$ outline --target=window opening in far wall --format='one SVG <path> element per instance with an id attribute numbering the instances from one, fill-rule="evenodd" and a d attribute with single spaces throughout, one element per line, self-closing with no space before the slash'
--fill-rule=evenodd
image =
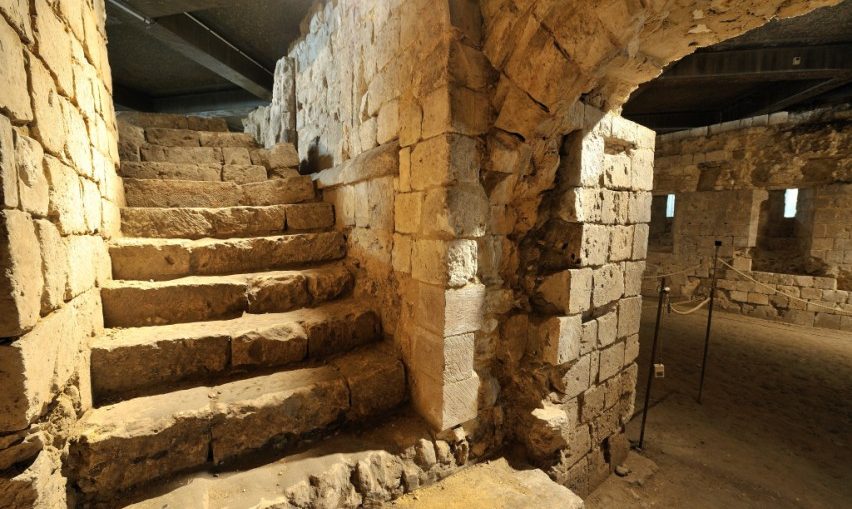
<path id="1" fill-rule="evenodd" d="M 784 207 L 783 218 L 795 218 L 797 214 L 798 188 L 793 188 L 785 190 L 784 198 Z"/>
<path id="2" fill-rule="evenodd" d="M 675 194 L 668 194 L 666 197 L 666 205 L 665 218 L 673 218 L 675 211 Z"/>

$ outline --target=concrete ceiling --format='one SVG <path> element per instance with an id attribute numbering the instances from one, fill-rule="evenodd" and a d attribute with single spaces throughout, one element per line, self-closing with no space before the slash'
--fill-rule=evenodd
<path id="1" fill-rule="evenodd" d="M 660 77 L 642 86 L 633 94 L 623 110 L 624 116 L 660 132 L 679 130 L 784 110 L 804 109 L 852 101 L 852 0 L 846 0 L 836 6 L 820 9 L 801 17 L 774 21 L 734 39 L 700 50 L 667 68 Z"/>

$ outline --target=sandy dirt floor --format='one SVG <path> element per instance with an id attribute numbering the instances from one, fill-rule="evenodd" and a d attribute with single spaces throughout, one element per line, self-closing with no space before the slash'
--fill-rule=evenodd
<path id="1" fill-rule="evenodd" d="M 696 402 L 707 313 L 703 310 L 688 316 L 664 315 L 661 334 L 666 377 L 654 381 L 643 455 L 658 465 L 656 474 L 611 478 L 586 499 L 586 508 L 660 507 L 717 508 L 763 507 L 828 508 L 852 507 L 852 333 L 792 326 L 724 313 L 715 313 L 703 405 Z M 636 408 L 641 411 L 650 353 L 656 301 L 646 301 L 641 332 L 640 377 Z M 638 414 L 628 426 L 628 437 L 638 439 L 641 418 Z"/>

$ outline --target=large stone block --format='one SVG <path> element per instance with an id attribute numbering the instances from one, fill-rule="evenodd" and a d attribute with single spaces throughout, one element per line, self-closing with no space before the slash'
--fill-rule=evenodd
<path id="1" fill-rule="evenodd" d="M 476 276 L 477 268 L 477 245 L 475 241 L 469 240 L 453 240 L 449 241 L 439 240 L 418 239 L 414 241 L 412 256 L 412 276 L 420 281 L 443 286 L 457 287 L 464 286 Z"/>
<path id="2" fill-rule="evenodd" d="M 421 373 L 446 384 L 467 379 L 473 376 L 475 345 L 474 333 L 467 333 L 454 336 L 444 337 L 415 325 L 411 341 L 412 359 L 411 364 L 417 378 Z"/>
<path id="3" fill-rule="evenodd" d="M 41 60 L 32 54 L 28 54 L 30 84 L 32 88 L 32 102 L 34 110 L 34 118 L 35 122 L 32 128 L 33 136 L 39 140 L 46 151 L 56 156 L 60 156 L 64 153 L 64 149 L 67 132 L 62 106 L 62 101 L 54 83 L 53 79 Z"/>
<path id="4" fill-rule="evenodd" d="M 574 363 L 553 371 L 551 377 L 551 381 L 555 389 L 566 396 L 566 398 L 572 398 L 586 391 L 590 386 L 590 382 L 593 354 L 586 354 Z"/>
<path id="5" fill-rule="evenodd" d="M 482 327 L 483 313 L 486 297 L 485 285 L 469 284 L 459 289 L 446 289 L 441 286 L 436 286 L 420 283 L 418 287 L 414 313 L 416 322 L 422 327 L 444 337 L 453 336 L 478 331 Z"/>
<path id="6" fill-rule="evenodd" d="M 592 292 L 592 269 L 587 268 L 583 269 L 570 269 L 545 276 L 539 286 L 538 291 L 541 297 L 546 303 L 555 307 L 560 313 L 571 314 L 577 314 L 588 310 Z"/>
<path id="7" fill-rule="evenodd" d="M 47 64 L 51 72 L 55 77 L 60 91 L 70 98 L 74 97 L 74 90 L 72 60 L 71 36 L 66 27 L 52 9 L 47 0 L 37 0 L 34 2 L 35 8 L 35 36 L 38 44 L 39 54 Z"/>
<path id="8" fill-rule="evenodd" d="M 394 204 L 395 210 L 394 216 L 395 222 L 395 231 L 402 233 L 418 233 L 420 229 L 423 200 L 423 192 L 413 192 L 411 193 L 401 193 L 396 195 Z"/>
<path id="9" fill-rule="evenodd" d="M 58 308 L 64 301 L 68 277 L 69 263 L 66 244 L 55 225 L 47 220 L 36 220 L 35 226 L 41 252 L 41 262 L 44 281 L 44 290 L 42 296 L 42 313 L 46 314 L 52 310 Z"/>
<path id="10" fill-rule="evenodd" d="M 417 144 L 414 148 L 411 155 L 411 187 L 416 190 L 422 190 L 461 182 L 476 183 L 479 177 L 479 160 L 480 156 L 476 140 L 470 137 L 454 134 L 433 137 Z"/>
<path id="11" fill-rule="evenodd" d="M 0 88 L 3 92 L 0 96 L 0 109 L 7 111 L 14 120 L 21 122 L 32 120 L 33 116 L 27 85 L 26 71 L 24 57 L 24 46 L 15 30 L 7 24 L 5 18 L 0 15 L 0 67 L 3 71 L 0 75 Z M 13 8 L 8 3 L 4 2 L 2 9 Z"/>
<path id="12" fill-rule="evenodd" d="M 594 270 L 593 279 L 594 285 L 592 303 L 593 307 L 601 307 L 622 297 L 624 290 L 624 275 L 621 266 L 616 264 L 609 264 Z"/>
<path id="13" fill-rule="evenodd" d="M 43 164 L 44 154 L 41 145 L 33 139 L 26 136 L 16 129 L 15 134 L 15 161 L 17 169 L 19 195 L 22 207 L 33 215 L 42 217 L 48 215 L 49 189 L 48 181 L 45 175 Z"/>
<path id="14" fill-rule="evenodd" d="M 482 187 L 477 184 L 461 184 L 448 187 L 443 187 L 432 189 L 426 192 L 422 214 L 427 220 L 422 223 L 423 233 L 428 236 L 447 239 L 460 238 L 476 238 L 484 235 L 489 214 L 488 199 Z"/>
<path id="15" fill-rule="evenodd" d="M 480 384 L 479 378 L 475 373 L 471 378 L 450 383 L 445 383 L 421 373 L 412 381 L 412 395 L 415 407 L 433 428 L 437 430 L 446 430 L 476 417 L 478 408 L 478 396 Z"/>
<path id="16" fill-rule="evenodd" d="M 576 360 L 579 356 L 582 337 L 582 319 L 581 315 L 560 317 L 551 317 L 538 325 L 537 330 L 539 347 L 542 361 L 552 365 L 561 365 Z"/>
<path id="17" fill-rule="evenodd" d="M 618 304 L 618 338 L 622 338 L 636 334 L 639 332 L 640 323 L 642 311 L 642 296 L 637 296 L 621 299 Z"/>
<path id="18" fill-rule="evenodd" d="M 31 218 L 28 214 L 14 210 L 6 210 L 0 213 L 0 337 L 14 337 L 32 328 L 38 320 L 40 315 L 43 286 L 40 249 Z"/>
<path id="19" fill-rule="evenodd" d="M 9 119 L 4 116 L 0 115 L 0 207 L 5 208 L 17 208 L 19 201 L 16 153 L 14 142 L 14 134 Z"/>
<path id="20" fill-rule="evenodd" d="M 49 202 L 49 216 L 58 226 L 61 232 L 66 235 L 85 232 L 87 228 L 83 196 L 83 191 L 80 178 L 74 170 L 52 156 L 45 156 L 45 169 L 50 183 Z"/>

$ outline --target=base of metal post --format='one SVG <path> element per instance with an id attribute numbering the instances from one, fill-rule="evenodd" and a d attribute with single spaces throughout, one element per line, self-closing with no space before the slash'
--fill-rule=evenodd
<path id="1" fill-rule="evenodd" d="M 641 450 L 643 448 L 647 416 L 649 408 L 650 398 L 654 377 L 654 363 L 656 359 L 657 353 L 659 332 L 663 305 L 665 297 L 669 290 L 666 286 L 666 278 L 662 278 L 660 284 L 659 299 L 652 347 L 652 351 L 649 365 L 648 376 L 646 388 L 640 434 L 637 449 Z"/>
<path id="2" fill-rule="evenodd" d="M 715 240 L 715 248 L 713 268 L 713 272 L 711 282 L 710 297 L 708 309 L 708 316 L 706 328 L 703 356 L 700 379 L 697 401 L 701 405 L 702 400 L 709 349 L 712 319 L 715 299 L 717 279 L 718 264 L 719 250 L 723 241 Z"/>

